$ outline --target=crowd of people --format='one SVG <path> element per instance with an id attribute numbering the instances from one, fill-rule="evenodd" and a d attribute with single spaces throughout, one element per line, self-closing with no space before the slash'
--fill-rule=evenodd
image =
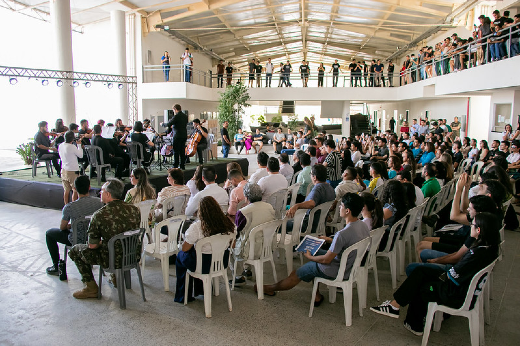
<path id="1" fill-rule="evenodd" d="M 504 11 L 502 17 L 497 9 L 493 13 L 493 20 L 484 15 L 479 16 L 480 25 L 474 27 L 471 37 L 461 38 L 456 33 L 433 46 L 424 46 L 416 53 L 406 55 L 400 70 L 395 72 L 395 67 L 391 60 L 387 61 L 387 67 L 380 59 L 368 61 L 353 59 L 348 66 L 341 66 L 337 60 L 327 68 L 321 62 L 316 70 L 311 71 L 308 61 L 303 60 L 296 70 L 289 60 L 276 66 L 272 63 L 270 57 L 264 65 L 256 58 L 252 59 L 247 66 L 248 73 L 244 75 L 229 62 L 225 65 L 222 59 L 217 66 L 217 87 L 224 88 L 224 76 L 226 79 L 226 85 L 231 85 L 234 79 L 241 83 L 243 78 L 248 78 L 248 87 L 271 87 L 273 78 L 278 74 L 278 87 L 291 87 L 292 72 L 298 72 L 303 87 L 307 87 L 310 77 L 317 79 L 317 87 L 323 87 L 325 76 L 327 72 L 332 75 L 332 87 L 338 87 L 339 76 L 350 78 L 350 87 L 394 87 L 394 77 L 399 80 L 399 85 L 404 85 L 429 78 L 455 72 L 479 65 L 512 57 L 520 54 L 520 14 L 516 14 L 513 19 L 509 17 L 509 11 Z"/>
<path id="2" fill-rule="evenodd" d="M 295 204 L 286 211 L 285 217 L 292 219 L 299 209 L 306 211 L 301 228 L 309 227 L 314 234 L 320 226 L 318 214 L 309 226 L 310 210 L 331 201 L 331 214 L 337 209 L 347 225 L 341 230 L 322 236 L 326 243 L 316 255 L 305 253 L 308 262 L 277 283 L 263 286 L 264 295 L 274 296 L 277 291 L 289 290 L 303 280 L 308 282 L 317 277 L 333 279 L 337 276 L 343 250 L 369 236 L 371 230 L 384 226 L 386 230 L 378 249 L 383 250 L 389 240 L 390 228 L 408 214 L 409 210 L 423 203 L 426 198 L 435 196 L 444 185 L 457 178 L 455 174 L 464 160 L 469 159 L 469 169 L 476 164 L 481 165 L 480 181 L 474 183 L 467 172 L 459 172 L 453 203 L 445 210 L 422 221 L 439 229 L 450 219 L 461 225 L 459 230 L 436 237 L 426 237 L 415 247 L 423 263 L 411 263 L 407 268 L 408 278 L 394 294 L 394 299 L 372 308 L 374 312 L 398 318 L 400 307 L 410 305 L 404 324 L 414 334 L 421 335 L 427 302 L 434 301 L 456 307 L 461 306 L 473 275 L 496 259 L 500 240 L 499 231 L 503 222 L 513 228 L 519 227 L 516 214 L 502 208 L 503 203 L 514 195 L 509 177 L 519 175 L 514 170 L 520 167 L 520 143 L 516 138 L 520 133 L 520 127 L 514 134 L 510 125 L 506 126 L 502 141 L 493 141 L 490 147 L 483 139 L 477 148 L 477 140 L 461 136 L 458 118 L 448 126 L 445 119 L 434 121 L 413 119 L 411 126 L 404 122 L 399 136 L 390 129 L 376 136 L 358 134 L 336 141 L 329 135 L 317 132 L 309 118 L 301 136 L 293 137 L 301 142 L 292 155 L 292 166 L 288 152 L 282 152 L 270 157 L 264 150 L 257 153 L 258 169 L 247 178 L 237 162 L 228 163 L 226 182 L 221 186 L 216 183 L 217 175 L 214 166 L 201 164 L 187 183 L 181 169 L 173 168 L 168 171 L 168 186 L 159 191 L 150 185 L 146 170 L 138 167 L 130 172 L 130 181 L 133 187 L 124 194 L 125 184 L 119 179 L 107 179 L 101 190 L 101 199 L 89 196 L 90 180 L 85 175 L 69 176 L 67 169 L 60 171 L 77 194 L 77 199 L 64 205 L 60 227 L 47 230 L 46 239 L 53 265 L 46 269 L 49 275 L 58 275 L 60 271 L 59 242 L 71 246 L 71 225 L 77 218 L 92 215 L 88 230 L 81 230 L 83 239 L 88 239 L 87 244 L 76 244 L 68 255 L 75 262 L 86 286 L 72 295 L 79 299 L 97 297 L 98 286 L 93 277 L 91 265 L 98 264 L 106 265 L 108 260 L 108 240 L 118 233 L 140 227 L 140 210 L 134 205 L 147 200 L 157 200 L 150 214 L 150 222 L 158 222 L 175 211 L 163 210 L 165 199 L 184 195 L 189 198 L 184 210 L 179 212 L 189 217 L 182 230 L 184 234 L 181 250 L 175 260 L 177 276 L 175 302 L 183 303 L 186 271 L 196 269 L 195 245 L 199 240 L 217 234 L 235 234 L 235 240 L 230 246 L 236 254 L 244 256 L 249 249 L 249 230 L 254 226 L 277 219 L 270 197 L 275 193 L 299 182 Z M 86 136 L 78 140 L 78 148 L 73 144 L 74 134 L 57 123 L 57 129 L 66 131 L 58 150 L 76 156 L 76 168 L 80 165 L 81 152 L 79 146 Z M 189 300 L 203 293 L 199 282 L 190 277 Z M 245 265 L 242 274 L 233 278 L 236 284 L 244 284 L 251 276 L 251 270 Z M 202 248 L 204 266 L 211 264 L 211 250 Z M 41 155 L 51 155 L 51 146 L 40 142 Z M 319 306 L 325 298 L 318 290 L 314 305 Z M 349 257 L 344 277 L 349 275 L 354 260 Z M 45 137 L 46 125 L 42 123 L 40 137 Z M 434 287 L 428 294 L 424 294 L 424 287 Z M 287 232 L 296 227 L 288 221 Z M 67 144 L 77 148 L 67 148 Z"/>

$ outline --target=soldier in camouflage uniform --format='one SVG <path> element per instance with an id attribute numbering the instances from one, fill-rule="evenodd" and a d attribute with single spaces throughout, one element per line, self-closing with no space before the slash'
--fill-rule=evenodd
<path id="1" fill-rule="evenodd" d="M 93 298 L 97 298 L 98 286 L 94 279 L 92 271 L 92 265 L 100 264 L 104 267 L 108 267 L 109 263 L 108 242 L 112 237 L 121 233 L 131 230 L 138 229 L 140 225 L 140 211 L 136 206 L 126 203 L 121 200 L 123 196 L 124 184 L 120 180 L 114 179 L 110 179 L 103 186 L 101 190 L 101 201 L 106 205 L 93 214 L 88 231 L 88 244 L 79 244 L 73 247 L 69 253 L 69 257 L 75 262 L 79 272 L 82 276 L 82 280 L 87 286 L 83 289 L 75 292 L 73 296 L 78 299 Z M 122 249 L 116 247 L 116 263 L 119 263 L 122 255 Z"/>

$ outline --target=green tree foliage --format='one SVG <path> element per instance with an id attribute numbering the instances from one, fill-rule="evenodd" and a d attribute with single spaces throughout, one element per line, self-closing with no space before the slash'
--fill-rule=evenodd
<path id="1" fill-rule="evenodd" d="M 228 130 L 231 140 L 242 125 L 242 118 L 245 108 L 251 105 L 247 103 L 250 99 L 247 88 L 242 83 L 237 83 L 237 84 L 229 86 L 224 90 L 226 91 L 220 93 L 220 98 L 218 108 L 218 118 L 220 127 L 227 120 L 229 124 Z"/>

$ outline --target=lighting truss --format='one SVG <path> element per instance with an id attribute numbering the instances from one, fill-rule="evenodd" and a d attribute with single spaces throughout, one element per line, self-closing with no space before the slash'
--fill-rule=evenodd
<path id="1" fill-rule="evenodd" d="M 57 70 L 39 69 L 18 67 L 0 66 L 0 76 L 15 78 L 35 78 L 50 80 L 49 79 L 75 82 L 74 81 L 86 83 L 87 82 L 122 84 L 127 84 L 127 90 L 129 110 L 129 121 L 133 124 L 137 118 L 137 76 L 116 75 L 82 72 Z"/>

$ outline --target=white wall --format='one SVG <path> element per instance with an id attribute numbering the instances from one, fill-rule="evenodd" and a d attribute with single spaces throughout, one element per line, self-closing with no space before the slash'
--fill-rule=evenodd
<path id="1" fill-rule="evenodd" d="M 497 138 L 493 138 L 490 129 L 491 123 L 492 121 L 489 115 L 490 105 L 491 96 L 479 96 L 475 97 L 470 97 L 470 109 L 468 129 L 467 136 L 478 140 L 485 139 L 489 141 Z M 461 129 L 461 135 L 463 135 L 463 129 Z M 466 123 L 461 118 L 461 122 Z"/>

